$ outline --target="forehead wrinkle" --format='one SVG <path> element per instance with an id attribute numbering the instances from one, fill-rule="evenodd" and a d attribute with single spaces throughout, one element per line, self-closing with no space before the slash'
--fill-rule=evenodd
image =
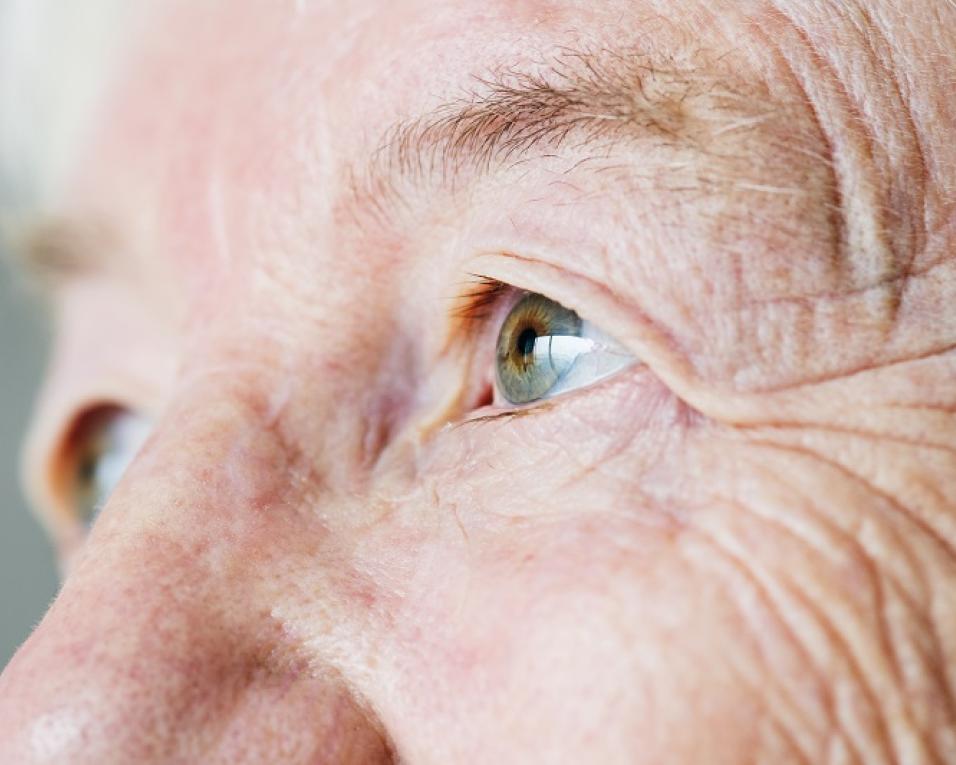
<path id="1" fill-rule="evenodd" d="M 564 151 L 589 159 L 606 159 L 623 144 L 638 146 L 656 145 L 706 154 L 714 141 L 758 130 L 765 122 L 779 115 L 781 105 L 753 94 L 759 84 L 742 81 L 716 56 L 697 49 L 662 58 L 636 49 L 619 50 L 600 47 L 583 50 L 563 48 L 530 71 L 507 68 L 473 77 L 462 95 L 419 117 L 396 123 L 385 131 L 365 168 L 348 168 L 352 199 L 377 215 L 386 215 L 391 207 L 401 203 L 400 186 L 404 181 L 419 185 L 437 179 L 441 186 L 453 190 L 461 177 L 479 176 Z"/>

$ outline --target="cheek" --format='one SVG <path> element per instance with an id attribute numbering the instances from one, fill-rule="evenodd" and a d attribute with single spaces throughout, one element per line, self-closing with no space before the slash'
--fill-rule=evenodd
<path id="1" fill-rule="evenodd" d="M 452 507 L 429 503 L 419 494 L 418 514 L 435 520 L 406 562 L 400 597 L 391 604 L 393 614 L 379 668 L 392 687 L 409 689 L 399 703 L 382 710 L 383 721 L 393 730 L 418 730 L 422 740 L 444 738 L 453 730 L 458 749 L 448 755 L 456 761 L 477 750 L 511 762 L 519 751 L 529 761 L 591 761 L 596 751 L 608 753 L 606 761 L 639 747 L 649 762 L 685 761 L 670 757 L 686 748 L 688 720 L 702 720 L 700 735 L 743 754 L 752 744 L 727 733 L 736 714 L 754 720 L 760 713 L 755 695 L 733 673 L 754 651 L 726 591 L 682 552 L 684 528 L 672 523 L 645 523 L 646 508 L 638 498 L 618 497 L 617 504 L 576 517 L 567 514 L 543 515 L 530 519 L 485 513 L 483 524 L 463 525 Z M 561 486 L 554 486 L 554 503 L 560 502 Z M 395 538 L 394 529 L 382 529 L 383 537 Z M 752 725 L 736 728 L 745 739 Z M 698 753 L 689 753 L 686 761 L 699 761 Z"/>
<path id="2" fill-rule="evenodd" d="M 659 651 L 640 651 L 639 646 L 658 640 L 642 629 L 650 611 L 663 604 L 656 584 L 671 547 L 673 529 L 663 524 L 651 528 L 634 519 L 640 508 L 620 504 L 584 518 L 553 516 L 529 520 L 486 514 L 484 524 L 464 526 L 451 505 L 440 506 L 433 501 L 422 513 L 435 519 L 434 534 L 420 545 L 406 571 L 408 575 L 390 632 L 389 673 L 400 678 L 399 685 L 418 689 L 395 712 L 398 724 L 424 720 L 471 720 L 473 733 L 499 730 L 503 720 L 521 719 L 519 735 L 552 737 L 554 728 L 581 731 L 596 730 L 612 716 L 607 704 L 631 695 L 628 690 L 647 672 L 639 666 L 646 656 L 659 656 Z M 618 708 L 612 714 L 633 719 L 635 710 Z M 586 704 L 566 704 L 569 696 L 586 697 Z M 558 504 L 560 488 L 555 485 L 553 501 Z M 471 746 L 488 745 L 476 739 Z"/>
<path id="3" fill-rule="evenodd" d="M 365 542 L 362 558 L 371 566 L 390 560 L 384 580 L 402 582 L 394 631 L 396 670 L 422 684 L 496 696 L 501 704 L 512 704 L 528 693 L 537 693 L 544 681 L 575 687 L 594 685 L 605 655 L 627 656 L 633 653 L 635 603 L 648 603 L 654 598 L 650 585 L 679 528 L 675 518 L 639 489 L 643 477 L 659 471 L 688 427 L 683 406 L 645 371 L 634 371 L 628 378 L 563 402 L 558 406 L 512 419 L 470 424 L 444 432 L 427 455 L 416 488 L 403 506 Z M 555 673 L 551 662 L 564 663 L 563 672 Z M 428 693 L 424 698 L 444 698 L 445 693 Z"/>
<path id="4" fill-rule="evenodd" d="M 542 741 L 555 746 L 553 761 L 565 759 L 570 751 L 588 752 L 587 736 L 623 737 L 608 746 L 632 752 L 635 735 L 649 741 L 660 729 L 660 761 L 666 761 L 686 729 L 687 712 L 680 699 L 700 696 L 704 676 L 729 689 L 732 681 L 710 667 L 722 646 L 734 651 L 734 615 L 725 595 L 713 591 L 682 555 L 680 541 L 686 518 L 686 448 L 689 434 L 699 435 L 699 422 L 651 379 L 630 379 L 524 417 L 465 426 L 442 433 L 407 499 L 363 544 L 361 558 L 369 567 L 392 561 L 373 578 L 392 583 L 383 671 L 397 686 L 416 690 L 382 715 L 394 729 L 420 728 L 424 719 L 438 731 L 467 719 L 470 729 L 460 732 L 462 756 L 509 734 L 511 746 L 542 754 Z M 734 698 L 737 710 L 745 708 L 748 700 Z M 506 761 L 521 749 L 499 752 Z"/>
<path id="5" fill-rule="evenodd" d="M 637 514 L 646 522 L 653 522 L 657 501 L 643 494 L 650 480 L 657 475 L 671 481 L 677 474 L 672 467 L 689 433 L 698 428 L 698 418 L 644 367 L 638 367 L 598 386 L 506 417 L 471 421 L 443 432 L 426 453 L 420 481 L 433 496 L 429 499 L 444 508 L 454 509 L 465 527 L 493 525 L 501 518 L 546 518 L 557 515 L 586 516 L 593 513 Z"/>

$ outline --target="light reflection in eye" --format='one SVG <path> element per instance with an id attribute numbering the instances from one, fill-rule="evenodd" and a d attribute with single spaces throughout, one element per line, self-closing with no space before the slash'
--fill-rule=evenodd
<path id="1" fill-rule="evenodd" d="M 106 503 L 126 469 L 141 447 L 150 432 L 150 423 L 143 416 L 119 407 L 102 407 L 84 416 L 74 436 L 73 469 L 70 499 L 77 518 L 85 525 L 92 525 L 98 513 Z"/>
<path id="2" fill-rule="evenodd" d="M 513 404 L 527 404 L 596 383 L 636 363 L 635 357 L 591 323 L 580 318 L 577 313 L 539 294 L 529 293 L 516 304 L 504 321 L 498 337 L 496 352 L 496 378 L 498 389 L 505 400 Z"/>

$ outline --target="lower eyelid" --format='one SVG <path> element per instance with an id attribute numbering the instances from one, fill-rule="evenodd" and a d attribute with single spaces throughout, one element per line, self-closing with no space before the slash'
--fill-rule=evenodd
<path id="1" fill-rule="evenodd" d="M 496 404 L 475 411 L 465 419 L 455 424 L 455 428 L 469 425 L 508 421 L 545 413 L 555 408 L 556 402 L 552 400 L 546 400 L 516 408 L 502 409 Z M 495 410 L 486 413 L 487 408 Z"/>
<path id="2" fill-rule="evenodd" d="M 451 425 L 453 429 L 476 425 L 505 424 L 513 421 L 559 413 L 570 405 L 585 404 L 585 400 L 594 400 L 598 397 L 604 397 L 610 388 L 623 382 L 630 384 L 643 380 L 655 379 L 646 366 L 638 362 L 616 374 L 590 385 L 549 398 L 518 406 L 510 405 L 505 410 L 496 402 L 490 406 L 475 410 L 458 422 Z"/>

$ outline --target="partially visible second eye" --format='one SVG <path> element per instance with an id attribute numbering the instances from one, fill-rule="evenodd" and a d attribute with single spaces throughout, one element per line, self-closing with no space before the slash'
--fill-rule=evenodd
<path id="1" fill-rule="evenodd" d="M 518 301 L 504 320 L 496 344 L 496 379 L 499 392 L 511 404 L 526 404 L 590 385 L 604 379 L 636 363 L 635 357 L 600 330 L 573 311 L 539 294 L 528 293 Z"/>
<path id="2" fill-rule="evenodd" d="M 149 422 L 143 417 L 123 408 L 110 406 L 98 408 L 83 416 L 73 435 L 72 476 L 70 491 L 70 499 L 77 518 L 86 525 L 91 525 L 99 511 L 109 498 L 126 469 L 141 447 L 150 431 Z"/>

